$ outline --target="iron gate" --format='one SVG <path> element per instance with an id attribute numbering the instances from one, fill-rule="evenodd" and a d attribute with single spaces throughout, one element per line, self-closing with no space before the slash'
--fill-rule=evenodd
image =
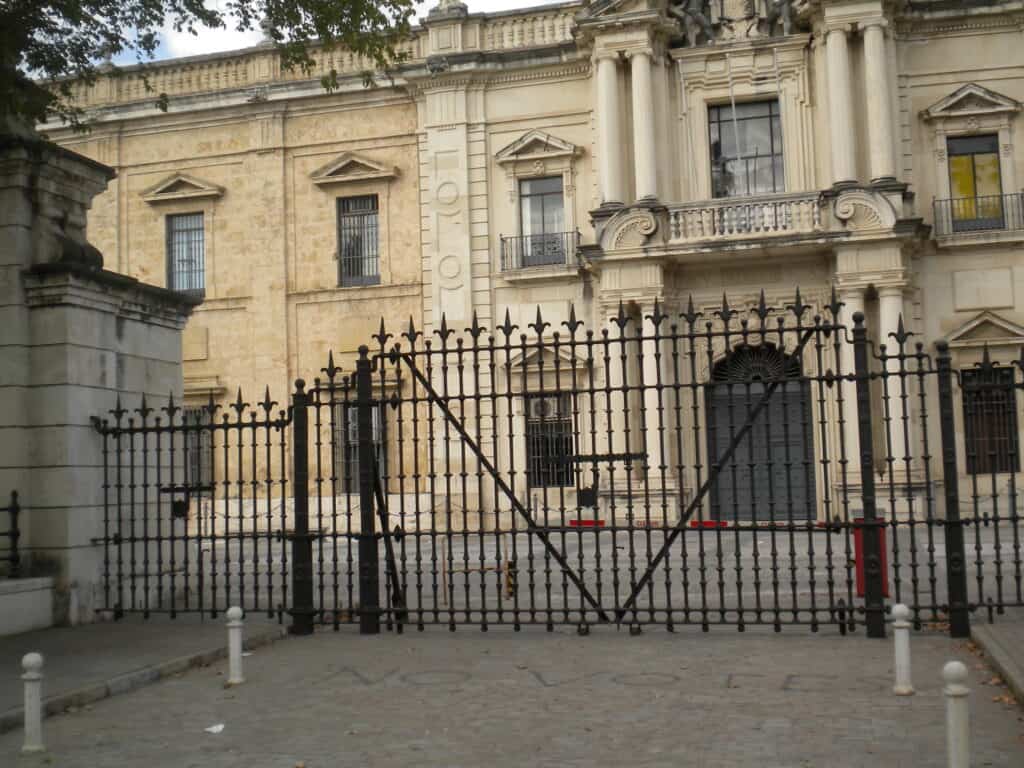
<path id="1" fill-rule="evenodd" d="M 395 338 L 383 325 L 350 371 L 329 362 L 309 387 L 300 379 L 286 409 L 266 395 L 253 407 L 239 396 L 224 410 L 214 403 L 187 415 L 172 401 L 162 408 L 116 409 L 98 425 L 104 443 L 104 600 L 111 611 L 220 613 L 232 604 L 290 621 L 294 633 L 357 622 L 365 633 L 410 626 L 574 625 L 584 634 L 594 624 L 736 626 L 801 624 L 883 636 L 887 600 L 908 603 L 918 624 L 948 621 L 954 636 L 967 635 L 969 611 L 1022 604 L 1019 520 L 1013 468 L 1018 460 L 1015 403 L 1022 365 L 1000 366 L 988 360 L 962 376 L 963 419 L 974 431 L 965 457 L 973 486 L 966 504 L 960 494 L 954 398 L 962 379 L 942 344 L 934 357 L 904 329 L 874 341 L 859 314 L 846 326 L 834 295 L 806 305 L 798 292 L 790 304 L 714 307 L 621 306 L 602 329 L 587 329 L 573 311 L 555 327 L 538 313 L 523 329 L 506 317 L 490 332 L 475 320 L 457 332 L 443 318 L 429 337 L 411 324 Z M 980 437 L 988 419 L 1002 429 L 994 443 Z"/>

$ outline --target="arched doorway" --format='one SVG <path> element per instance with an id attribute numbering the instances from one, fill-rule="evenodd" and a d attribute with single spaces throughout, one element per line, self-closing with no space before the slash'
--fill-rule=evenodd
<path id="1" fill-rule="evenodd" d="M 733 439 L 741 430 L 771 384 L 778 382 L 767 403 L 754 418 L 752 429 L 743 436 L 730 460 L 724 464 L 717 480 L 711 487 L 711 517 L 716 520 L 769 522 L 815 517 L 813 416 L 809 382 L 802 379 L 800 359 L 787 355 L 770 343 L 739 346 L 714 366 L 706 395 L 709 466 L 725 453 Z"/>

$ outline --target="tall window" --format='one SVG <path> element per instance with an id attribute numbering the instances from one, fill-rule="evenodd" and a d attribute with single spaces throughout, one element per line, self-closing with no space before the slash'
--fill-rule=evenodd
<path id="1" fill-rule="evenodd" d="M 1011 472 L 1019 472 L 1019 440 L 1013 367 L 998 367 L 962 370 L 961 375 L 964 415 L 967 470 L 969 474 L 981 474 Z"/>
<path id="2" fill-rule="evenodd" d="M 782 134 L 778 100 L 737 104 L 734 111 L 730 105 L 709 107 L 709 120 L 712 178 L 712 193 L 715 198 L 749 196 L 785 191 Z"/>
<path id="3" fill-rule="evenodd" d="M 379 244 L 379 212 L 377 195 L 338 198 L 339 286 L 376 285 L 380 283 Z"/>
<path id="4" fill-rule="evenodd" d="M 354 404 L 342 403 L 336 405 L 332 428 L 332 434 L 334 449 L 334 471 L 340 491 L 344 493 L 359 493 L 359 466 L 358 411 Z M 383 439 L 383 410 L 379 408 L 372 411 L 372 433 L 379 474 L 385 471 L 385 455 Z"/>
<path id="5" fill-rule="evenodd" d="M 521 266 L 531 266 L 566 263 L 567 237 L 565 233 L 563 182 L 561 176 L 547 177 L 521 180 L 519 186 L 522 238 Z"/>
<path id="6" fill-rule="evenodd" d="M 572 409 L 572 397 L 570 393 L 526 395 L 526 442 L 527 480 L 529 487 L 565 487 L 574 485 L 575 466 L 570 460 L 575 451 L 574 444 Z"/>
<path id="7" fill-rule="evenodd" d="M 207 492 L 213 484 L 213 453 L 211 424 L 209 411 L 202 407 L 187 407 L 182 410 L 182 422 L 185 427 L 185 484 L 193 494 L 199 489 L 204 489 L 200 492 Z"/>
<path id="8" fill-rule="evenodd" d="M 167 286 L 172 290 L 200 297 L 204 295 L 205 289 L 204 214 L 196 213 L 169 215 L 166 219 L 167 279 Z"/>
<path id="9" fill-rule="evenodd" d="M 952 224 L 954 231 L 966 231 L 983 229 L 1001 229 L 1003 225 L 1002 197 L 997 134 L 963 137 L 951 137 L 946 140 L 949 164 Z"/>

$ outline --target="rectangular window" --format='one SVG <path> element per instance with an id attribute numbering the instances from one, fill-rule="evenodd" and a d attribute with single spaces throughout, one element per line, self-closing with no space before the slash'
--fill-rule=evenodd
<path id="1" fill-rule="evenodd" d="M 347 403 L 335 404 L 332 428 L 332 440 L 334 449 L 333 464 L 338 489 L 343 493 L 359 493 L 358 409 L 355 404 Z M 383 438 L 383 408 L 376 408 L 371 412 L 372 420 L 372 433 L 379 474 L 384 474 L 386 457 Z"/>
<path id="2" fill-rule="evenodd" d="M 380 283 L 379 242 L 379 212 L 377 194 L 354 197 L 339 198 L 337 204 L 339 253 L 339 286 L 376 285 Z"/>
<path id="3" fill-rule="evenodd" d="M 185 484 L 192 494 L 211 492 L 213 483 L 213 451 L 210 412 L 204 407 L 184 407 L 182 411 L 182 423 L 185 428 L 185 442 L 184 446 L 185 456 L 184 466 L 185 474 Z"/>
<path id="4" fill-rule="evenodd" d="M 964 416 L 966 464 L 968 474 L 981 474 L 1019 472 L 1019 438 L 1014 380 L 1014 369 L 1010 367 L 994 367 L 983 369 L 970 369 L 961 371 L 961 376 Z"/>
<path id="5" fill-rule="evenodd" d="M 709 107 L 709 122 L 712 177 L 712 193 L 714 198 L 749 196 L 785 192 L 782 133 L 778 100 L 737 104 L 734 111 L 730 105 Z"/>
<path id="6" fill-rule="evenodd" d="M 1004 218 L 997 134 L 963 137 L 951 137 L 946 140 L 949 164 L 951 207 L 953 231 L 965 231 L 999 229 L 1004 228 Z"/>
<path id="7" fill-rule="evenodd" d="M 526 413 L 526 443 L 527 481 L 529 487 L 570 487 L 574 485 L 575 466 L 571 459 L 575 452 L 574 430 L 572 408 L 572 395 L 568 393 L 528 394 L 525 399 Z"/>
<path id="8" fill-rule="evenodd" d="M 521 267 L 566 263 L 568 239 L 565 233 L 563 181 L 561 176 L 520 180 L 519 187 L 522 239 L 521 248 Z"/>
<path id="9" fill-rule="evenodd" d="M 204 213 L 195 213 L 171 215 L 166 216 L 167 286 L 171 290 L 203 298 L 205 290 Z"/>

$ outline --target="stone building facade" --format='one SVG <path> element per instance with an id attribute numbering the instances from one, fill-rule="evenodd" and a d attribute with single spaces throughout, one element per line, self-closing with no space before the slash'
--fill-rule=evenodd
<path id="1" fill-rule="evenodd" d="M 202 280 L 177 287 L 204 293 L 185 335 L 185 399 L 190 406 L 270 389 L 280 400 L 294 378 L 316 376 L 329 355 L 346 371 L 384 316 L 392 329 L 411 318 L 425 332 L 477 322 L 491 329 L 505 317 L 524 328 L 539 308 L 555 328 L 573 311 L 593 329 L 606 328 L 620 306 L 635 316 L 683 312 L 689 301 L 710 312 L 726 293 L 734 306 L 792 302 L 795 285 L 816 312 L 837 292 L 846 313 L 863 312 L 877 342 L 905 325 L 927 345 L 948 338 L 958 369 L 980 361 L 986 342 L 998 360 L 1018 359 L 1024 339 L 1024 212 L 1022 208 L 1024 63 L 1019 55 L 1024 13 L 1019 1 L 797 0 L 793 2 L 598 0 L 485 15 L 444 0 L 406 42 L 407 61 L 367 86 L 362 62 L 342 53 L 319 53 L 315 73 L 281 72 L 271 46 L 160 63 L 151 69 L 152 86 L 170 97 L 167 113 L 156 111 L 136 72 L 102 79 L 82 96 L 97 122 L 86 137 L 50 129 L 62 143 L 117 169 L 118 175 L 90 213 L 89 236 L 119 272 L 166 284 L 190 231 L 201 240 Z M 343 87 L 325 94 L 318 78 L 334 68 Z M 847 453 L 856 456 L 855 419 L 845 414 Z M 1005 412 L 1016 446 L 1020 403 Z"/>

